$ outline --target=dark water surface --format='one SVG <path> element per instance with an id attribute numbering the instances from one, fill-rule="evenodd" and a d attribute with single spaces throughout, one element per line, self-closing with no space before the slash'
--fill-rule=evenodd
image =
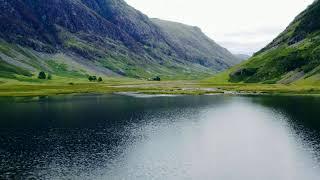
<path id="1" fill-rule="evenodd" d="M 0 179 L 24 179 L 33 177 L 37 179 L 64 179 L 151 180 L 156 179 L 171 180 L 214 180 L 320 180 L 320 97 L 273 97 L 269 96 L 257 97 L 205 96 L 153 97 L 133 97 L 117 95 L 87 95 L 85 96 L 63 96 L 43 98 L 24 99 L 0 98 Z"/>

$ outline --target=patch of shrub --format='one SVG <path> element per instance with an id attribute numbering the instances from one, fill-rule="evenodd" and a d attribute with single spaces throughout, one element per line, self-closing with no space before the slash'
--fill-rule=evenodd
<path id="1" fill-rule="evenodd" d="M 38 79 L 46 79 L 46 75 L 45 72 L 41 71 L 38 75 Z"/>
<path id="2" fill-rule="evenodd" d="M 161 78 L 159 76 L 157 76 L 151 79 L 154 81 L 161 81 Z"/>
<path id="3" fill-rule="evenodd" d="M 48 80 L 52 80 L 52 75 L 50 74 L 48 74 L 47 78 Z"/>
<path id="4" fill-rule="evenodd" d="M 92 82 L 93 81 L 97 81 L 97 77 L 95 76 L 90 76 L 89 75 L 88 80 Z"/>
<path id="5" fill-rule="evenodd" d="M 299 52 L 295 52 L 290 54 L 285 57 L 278 57 L 280 58 L 276 59 L 276 62 L 278 62 L 277 67 L 278 65 L 278 70 L 281 72 L 287 72 L 292 71 L 298 68 L 300 68 L 305 65 L 309 63 L 309 59 L 307 58 L 302 57 Z"/>

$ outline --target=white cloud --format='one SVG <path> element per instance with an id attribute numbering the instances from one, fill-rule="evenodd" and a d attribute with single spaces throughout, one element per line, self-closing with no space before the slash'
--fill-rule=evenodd
<path id="1" fill-rule="evenodd" d="M 196 0 L 198 1 L 190 0 L 126 0 L 128 4 L 129 4 L 151 17 L 180 22 L 191 25 L 199 26 L 208 36 L 235 53 L 251 53 L 257 51 L 263 47 L 280 33 L 294 18 L 297 15 L 313 2 L 313 0 Z"/>

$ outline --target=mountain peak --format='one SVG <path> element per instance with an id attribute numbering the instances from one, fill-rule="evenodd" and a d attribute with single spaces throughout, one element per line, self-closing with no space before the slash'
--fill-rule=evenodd
<path id="1" fill-rule="evenodd" d="M 137 77 L 148 77 L 156 75 L 176 76 L 180 73 L 185 75 L 194 74 L 211 74 L 225 69 L 237 63 L 237 58 L 203 34 L 199 28 L 171 22 L 165 23 L 151 19 L 122 0 L 18 0 L 14 1 L 8 0 L 1 0 L 0 5 L 0 41 L 4 47 L 10 46 L 9 51 L 16 51 L 12 48 L 21 45 L 20 51 L 29 51 L 35 58 L 25 57 L 27 63 L 9 56 L 2 51 L 2 58 L 8 63 L 19 68 L 30 67 L 27 69 L 44 69 L 55 72 L 54 68 L 47 64 L 41 57 L 45 55 L 50 57 L 54 62 L 48 61 L 52 64 L 57 62 L 55 58 L 57 54 L 63 54 L 65 59 L 70 59 L 81 65 L 84 69 L 80 70 L 77 66 L 75 71 L 79 72 L 96 71 L 100 73 L 111 72 L 124 76 Z M 34 65 L 31 59 L 36 59 L 41 66 Z M 62 62 L 67 65 L 71 62 Z M 24 57 L 25 52 L 20 55 Z M 40 58 L 36 54 L 41 54 Z"/>

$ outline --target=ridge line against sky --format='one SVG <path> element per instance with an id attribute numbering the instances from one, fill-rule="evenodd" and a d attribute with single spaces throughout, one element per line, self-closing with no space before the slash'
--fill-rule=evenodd
<path id="1" fill-rule="evenodd" d="M 293 19 L 309 5 L 314 1 L 312 0 L 222 0 L 172 0 L 124 0 L 130 5 L 151 17 L 177 22 L 200 27 L 204 33 L 221 45 L 225 47 L 235 54 L 248 54 L 250 55 L 264 47 L 286 28 Z"/>

